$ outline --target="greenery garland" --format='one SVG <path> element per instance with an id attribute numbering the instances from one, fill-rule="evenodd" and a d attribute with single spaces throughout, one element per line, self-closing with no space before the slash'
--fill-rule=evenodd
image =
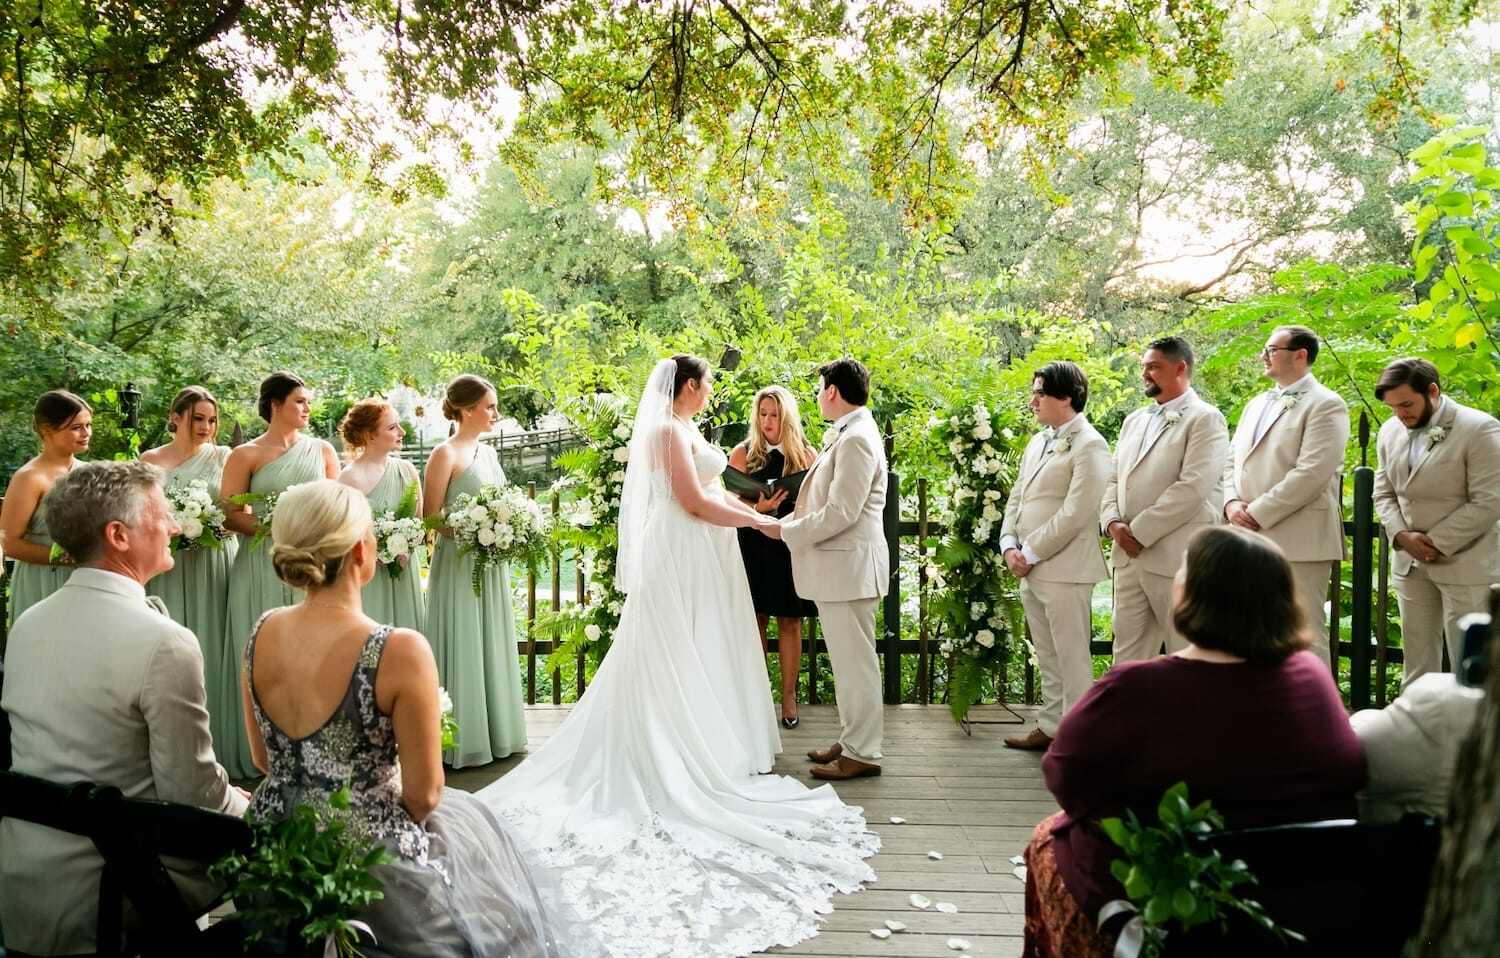
<path id="1" fill-rule="evenodd" d="M 1008 408 L 977 403 L 952 408 L 933 424 L 933 435 L 945 450 L 953 468 L 947 491 L 950 517 L 947 534 L 935 553 L 938 592 L 931 605 L 948 634 L 939 649 L 951 659 L 948 704 L 956 721 L 964 721 L 971 707 L 982 699 L 989 678 L 1003 691 L 1003 677 L 1012 639 L 1023 635 L 1023 615 L 1016 581 L 1008 575 L 999 547 L 1003 514 L 1022 446 L 1019 416 Z"/>

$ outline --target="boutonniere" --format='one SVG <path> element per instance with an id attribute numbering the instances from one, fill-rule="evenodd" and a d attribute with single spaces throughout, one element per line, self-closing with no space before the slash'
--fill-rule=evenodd
<path id="1" fill-rule="evenodd" d="M 1060 454 L 1068 452 L 1072 444 L 1071 437 L 1063 437 L 1055 442 L 1049 451 L 1049 454 L 1055 453 Z"/>
<path id="2" fill-rule="evenodd" d="M 1289 393 L 1283 394 L 1280 398 L 1279 403 L 1284 409 L 1289 410 L 1293 409 L 1298 403 L 1302 397 L 1302 393 Z"/>
<path id="3" fill-rule="evenodd" d="M 1164 430 L 1173 426 L 1180 422 L 1182 418 L 1182 412 L 1175 410 L 1164 413 L 1163 418 L 1162 429 Z"/>
<path id="4" fill-rule="evenodd" d="M 1433 426 L 1428 431 L 1428 442 L 1430 447 L 1439 444 L 1445 440 L 1447 434 L 1445 428 L 1441 426 Z"/>

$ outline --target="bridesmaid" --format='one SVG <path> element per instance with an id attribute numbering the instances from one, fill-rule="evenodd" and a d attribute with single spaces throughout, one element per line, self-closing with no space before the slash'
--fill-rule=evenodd
<path id="1" fill-rule="evenodd" d="M 232 535 L 216 549 L 191 549 L 177 552 L 173 568 L 148 582 L 147 593 L 161 597 L 173 619 L 193 631 L 203 651 L 205 684 L 212 737 L 217 744 L 235 737 L 240 714 L 238 688 L 226 683 L 234 674 L 232 663 L 226 666 L 227 653 L 225 623 L 230 568 L 239 543 Z M 225 463 L 231 453 L 230 447 L 216 444 L 219 417 L 217 399 L 202 386 L 183 387 L 170 404 L 168 427 L 172 441 L 141 454 L 141 460 L 165 470 L 164 488 L 202 481 L 217 502 Z"/>
<path id="2" fill-rule="evenodd" d="M 249 538 L 259 529 L 265 506 L 236 506 L 230 499 L 247 492 L 279 494 L 294 485 L 321 478 L 336 479 L 340 467 L 332 445 L 302 432 L 310 417 L 310 395 L 305 383 L 291 372 L 274 372 L 259 385 L 258 415 L 269 425 L 264 433 L 232 450 L 225 464 L 221 486 L 227 528 L 245 537 L 231 565 L 225 626 L 223 673 L 213 684 L 238 689 L 245 645 L 256 623 L 266 610 L 295 604 L 301 596 L 277 578 L 269 558 L 268 540 L 251 549 Z M 239 780 L 260 777 L 251 757 L 242 703 L 222 742 L 215 738 L 215 751 L 231 777 Z"/>
<path id="3" fill-rule="evenodd" d="M 60 587 L 72 571 L 71 561 L 65 558 L 54 562 L 50 557 L 52 542 L 46 526 L 43 498 L 57 480 L 76 465 L 76 456 L 89 450 L 92 428 L 92 409 L 82 398 L 67 390 L 52 390 L 41 395 L 34 408 L 33 429 L 41 439 L 41 453 L 29 460 L 11 477 L 0 512 L 0 533 L 5 544 L 5 555 L 17 559 L 10 587 L 9 617 L 12 624 L 24 611 Z"/>
<path id="4" fill-rule="evenodd" d="M 451 534 L 443 529 L 436 545 L 429 582 L 428 633 L 439 669 L 439 683 L 450 693 L 459 730 L 456 749 L 445 753 L 445 760 L 455 768 L 485 764 L 524 749 L 526 741 L 509 567 L 502 562 L 485 570 L 483 597 L 475 597 L 471 583 L 473 559 L 460 555 Z M 502 485 L 506 480 L 493 447 L 478 440 L 499 418 L 494 386 L 479 376 L 461 375 L 449 384 L 443 406 L 445 417 L 458 423 L 456 434 L 434 449 L 425 473 L 424 495 L 426 514 L 436 514 L 449 506 L 458 495 L 475 493 L 484 485 Z"/>
<path id="5" fill-rule="evenodd" d="M 419 476 L 414 464 L 392 455 L 400 450 L 405 434 L 396 411 L 389 403 L 375 397 L 358 401 L 344 417 L 339 428 L 347 453 L 356 457 L 340 472 L 339 481 L 354 488 L 367 497 L 374 518 L 396 509 L 410 486 L 417 486 L 415 517 L 423 516 Z M 394 578 L 382 567 L 362 590 L 362 603 L 365 614 L 380 624 L 426 632 L 426 611 L 420 575 L 425 549 L 417 547 L 403 575 Z"/>

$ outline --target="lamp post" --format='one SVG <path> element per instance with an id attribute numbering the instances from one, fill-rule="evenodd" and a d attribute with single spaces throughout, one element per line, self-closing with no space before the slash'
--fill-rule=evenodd
<path id="1" fill-rule="evenodd" d="M 119 399 L 123 420 L 123 427 L 132 430 L 138 429 L 139 415 L 139 403 L 142 393 L 134 386 L 133 382 L 128 382 L 119 392 Z"/>
<path id="2" fill-rule="evenodd" d="M 721 393 L 712 410 L 701 427 L 705 440 L 717 444 L 723 433 L 723 424 L 714 424 L 729 406 L 727 401 Z M 741 364 L 743 352 L 732 344 L 726 346 L 718 361 L 718 368 L 725 373 L 732 372 Z"/>

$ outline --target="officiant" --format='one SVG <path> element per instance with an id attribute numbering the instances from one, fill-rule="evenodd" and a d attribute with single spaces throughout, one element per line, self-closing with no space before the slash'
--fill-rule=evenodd
<path id="1" fill-rule="evenodd" d="M 765 649 L 769 617 L 776 616 L 782 689 L 781 722 L 786 729 L 795 729 L 800 721 L 797 710 L 797 689 L 802 647 L 802 618 L 817 616 L 816 604 L 797 595 L 793 583 L 790 554 L 786 545 L 751 528 L 737 530 L 762 642 Z M 805 472 L 816 458 L 816 451 L 806 440 L 794 395 L 782 386 L 768 386 L 755 393 L 747 439 L 732 450 L 728 465 L 755 479 L 770 483 Z M 758 511 L 781 518 L 793 513 L 795 493 L 780 488 L 769 495 L 741 496 Z"/>

